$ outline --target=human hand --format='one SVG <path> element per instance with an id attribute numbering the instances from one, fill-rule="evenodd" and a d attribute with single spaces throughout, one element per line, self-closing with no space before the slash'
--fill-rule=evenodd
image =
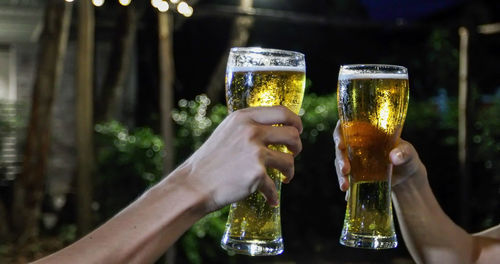
<path id="1" fill-rule="evenodd" d="M 389 157 L 390 161 L 394 166 L 392 176 L 392 186 L 396 186 L 407 181 L 411 177 L 415 178 L 418 177 L 426 177 L 426 172 L 425 167 L 419 158 L 418 154 L 413 146 L 407 141 L 400 139 L 395 148 L 391 150 Z M 347 191 L 349 187 L 349 180 L 348 176 L 351 169 L 346 147 L 340 125 L 340 121 L 338 121 L 333 134 L 333 138 L 335 143 L 335 166 L 340 189 L 343 191 Z"/>
<path id="2" fill-rule="evenodd" d="M 188 185 L 190 189 L 203 196 L 204 201 L 207 212 L 216 210 L 230 203 L 238 201 L 259 190 L 264 196 L 270 205 L 278 205 L 278 196 L 275 184 L 266 172 L 266 167 L 278 169 L 285 176 L 284 183 L 290 182 L 294 175 L 294 158 L 301 150 L 300 132 L 302 132 L 302 124 L 300 118 L 286 107 L 278 106 L 274 107 L 263 107 L 247 108 L 231 113 L 216 129 L 208 139 L 182 166 L 189 168 L 189 172 L 184 180 L 184 184 Z M 271 144 L 277 144 L 286 145 L 293 154 L 272 150 L 266 147 Z M 282 124 L 282 126 L 271 126 L 275 124 Z"/>

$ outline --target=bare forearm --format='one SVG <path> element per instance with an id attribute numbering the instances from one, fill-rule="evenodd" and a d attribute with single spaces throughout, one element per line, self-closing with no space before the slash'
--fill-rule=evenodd
<path id="1" fill-rule="evenodd" d="M 176 183 L 174 178 L 168 178 L 145 193 L 137 200 L 103 225 L 70 246 L 44 259 L 39 263 L 64 263 L 68 261 L 75 263 L 152 263 L 169 247 L 197 220 L 203 215 L 202 209 L 198 208 L 201 203 L 200 198 L 196 195 L 192 195 Z M 183 173 L 182 168 L 174 173 Z"/>
<path id="2" fill-rule="evenodd" d="M 476 256 L 475 244 L 472 236 L 467 233 L 453 222 L 443 211 L 439 205 L 429 185 L 424 167 L 418 175 L 414 175 L 402 183 L 393 188 L 393 201 L 405 242 L 414 259 L 419 263 L 472 263 Z"/>

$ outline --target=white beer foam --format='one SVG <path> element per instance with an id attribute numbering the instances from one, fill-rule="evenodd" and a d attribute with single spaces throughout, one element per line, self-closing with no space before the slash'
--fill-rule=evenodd
<path id="1" fill-rule="evenodd" d="M 305 66 L 252 66 L 250 67 L 228 67 L 228 71 L 235 72 L 246 72 L 265 71 L 286 71 L 305 72 Z"/>
<path id="2" fill-rule="evenodd" d="M 406 73 L 354 73 L 350 74 L 340 74 L 338 78 L 340 80 L 364 79 L 408 79 L 408 74 Z"/>

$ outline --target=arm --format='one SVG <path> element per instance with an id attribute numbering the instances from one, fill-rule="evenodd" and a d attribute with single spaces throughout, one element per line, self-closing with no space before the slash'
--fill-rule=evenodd
<path id="1" fill-rule="evenodd" d="M 274 183 L 266 173 L 266 167 L 272 167 L 281 170 L 286 177 L 285 184 L 293 178 L 293 155 L 267 149 L 268 144 L 285 144 L 297 155 L 301 150 L 299 133 L 302 129 L 300 118 L 284 107 L 265 107 L 240 110 L 229 115 L 219 126 L 205 143 L 186 161 L 173 172 L 114 217 L 100 227 L 73 244 L 35 263 L 152 263 L 186 231 L 190 226 L 207 213 L 219 209 L 225 205 L 242 199 L 256 191 L 260 191 L 270 204 L 278 204 L 278 196 Z M 284 126 L 271 126 L 278 123 Z"/>
<path id="2" fill-rule="evenodd" d="M 413 258 L 419 263 L 493 263 L 500 258 L 500 240 L 498 234 L 499 226 L 475 235 L 471 235 L 455 223 L 444 213 L 433 194 L 428 181 L 426 169 L 419 159 L 416 150 L 407 142 L 403 141 L 398 147 L 391 152 L 391 160 L 395 166 L 395 176 L 407 178 L 393 187 L 393 201 L 405 242 Z"/>
<path id="3" fill-rule="evenodd" d="M 413 258 L 418 263 L 473 263 L 477 260 L 478 252 L 472 236 L 467 233 L 457 225 L 444 213 L 433 194 L 428 182 L 427 175 L 424 166 L 420 163 L 419 168 L 415 174 L 399 184 L 393 187 L 393 202 L 405 243 Z"/>
<path id="4" fill-rule="evenodd" d="M 458 226 L 444 213 L 431 190 L 427 177 L 426 169 L 420 160 L 416 151 L 410 143 L 400 139 L 398 146 L 390 152 L 390 159 L 394 166 L 393 173 L 392 197 L 394 206 L 406 245 L 412 256 L 417 263 L 493 263 L 500 258 L 500 227 L 486 231 L 474 236 L 466 232 Z M 350 165 L 346 153 L 346 149 L 341 132 L 338 125 L 334 133 L 334 140 L 336 144 L 336 159 L 335 164 L 341 190 L 346 191 L 349 185 L 347 176 L 350 170 Z M 484 235 L 489 233 L 490 237 Z"/>
<path id="5" fill-rule="evenodd" d="M 139 198 L 118 214 L 97 229 L 66 248 L 48 257 L 38 261 L 35 263 L 151 263 L 160 256 L 179 237 L 194 223 L 203 216 L 203 197 L 193 192 L 183 184 L 179 182 L 175 182 L 175 178 L 185 177 L 189 172 L 187 167 L 182 167 L 173 172 L 163 181 L 146 192 Z"/>

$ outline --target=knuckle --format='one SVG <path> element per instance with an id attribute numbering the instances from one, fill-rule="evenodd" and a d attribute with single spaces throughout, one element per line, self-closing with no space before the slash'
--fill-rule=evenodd
<path id="1" fill-rule="evenodd" d="M 297 142 L 298 142 L 297 147 L 297 153 L 301 152 L 303 150 L 303 146 L 301 141 L 300 138 L 299 138 Z"/>
<path id="2" fill-rule="evenodd" d="M 279 111 L 284 113 L 288 110 L 287 107 L 286 107 L 282 105 L 277 105 L 276 107 Z"/>
<path id="3" fill-rule="evenodd" d="M 290 129 L 289 127 L 289 135 L 292 141 L 294 146 L 296 147 L 296 151 L 299 152 L 302 150 L 302 144 L 299 132 L 297 129 L 291 127 Z"/>
<path id="4" fill-rule="evenodd" d="M 228 116 L 234 119 L 239 119 L 243 116 L 245 115 L 245 109 L 240 109 L 242 110 L 238 110 L 233 112 Z"/>
<path id="5" fill-rule="evenodd" d="M 255 163 L 255 165 L 253 168 L 253 172 L 250 177 L 249 182 L 250 184 L 248 185 L 250 193 L 252 193 L 256 191 L 262 183 L 266 176 L 264 167 L 257 163 Z"/>
<path id="6" fill-rule="evenodd" d="M 261 182 L 265 181 L 268 176 L 267 175 L 265 172 L 265 170 L 261 170 L 261 172 L 257 174 L 256 180 L 260 183 Z"/>
<path id="7" fill-rule="evenodd" d="M 286 154 L 285 153 L 286 157 L 285 160 L 285 164 L 287 168 L 293 168 L 294 166 L 294 159 L 292 155 Z"/>
<path id="8" fill-rule="evenodd" d="M 244 131 L 243 133 L 245 138 L 249 141 L 253 141 L 261 137 L 262 133 L 262 129 L 255 125 L 247 125 L 246 127 L 245 125 Z"/>
<path id="9" fill-rule="evenodd" d="M 278 115 L 279 113 L 279 118 L 284 120 L 288 120 L 290 117 L 288 113 L 288 111 L 290 111 L 287 107 L 280 105 L 278 107 L 277 105 Z"/>
<path id="10" fill-rule="evenodd" d="M 249 108 L 243 108 L 245 109 L 240 109 L 231 113 L 230 113 L 229 117 L 230 117 L 234 120 L 241 122 L 245 122 L 249 120 Z"/>
<path id="11" fill-rule="evenodd" d="M 255 150 L 255 156 L 258 161 L 263 163 L 269 156 L 269 151 L 270 151 L 267 147 L 263 146 L 257 146 Z"/>

